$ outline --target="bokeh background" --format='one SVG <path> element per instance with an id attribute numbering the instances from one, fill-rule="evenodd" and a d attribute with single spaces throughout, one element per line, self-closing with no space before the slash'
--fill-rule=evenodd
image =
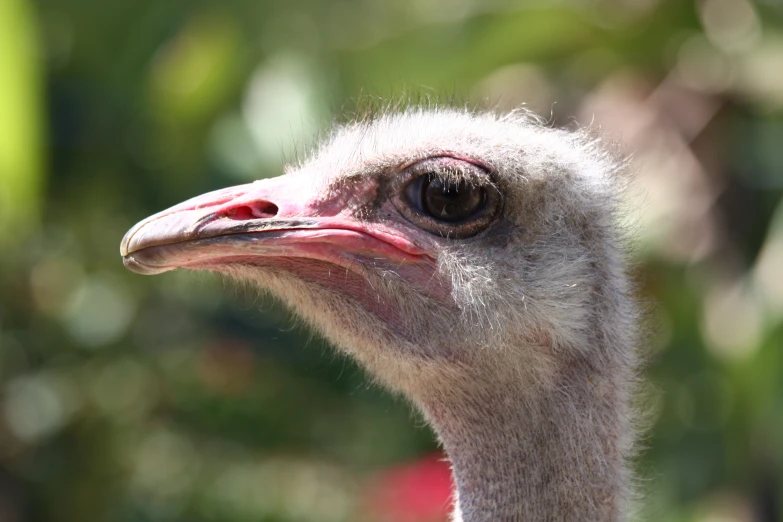
<path id="1" fill-rule="evenodd" d="M 590 0 L 513 2 L 501 0 L 228 0 L 217 2 L 138 0 L 0 0 L 0 522 L 339 521 L 433 522 L 446 520 L 449 479 L 431 432 L 402 401 L 368 385 L 362 372 L 292 320 L 278 304 L 209 274 L 173 273 L 146 279 L 123 270 L 118 242 L 131 224 L 158 210 L 208 190 L 279 174 L 285 161 L 308 149 L 319 129 L 377 98 L 446 99 L 507 109 L 524 104 L 558 126 L 592 125 L 631 154 L 638 181 L 628 197 L 643 297 L 651 306 L 655 334 L 650 342 L 648 405 L 653 423 L 639 461 L 644 519 L 668 522 L 783 522 L 783 3 L 779 0 Z"/>

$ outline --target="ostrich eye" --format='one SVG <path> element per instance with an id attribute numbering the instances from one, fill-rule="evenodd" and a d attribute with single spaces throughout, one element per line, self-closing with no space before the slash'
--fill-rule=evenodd
<path id="1" fill-rule="evenodd" d="M 450 223 L 460 222 L 469 218 L 481 210 L 486 201 L 486 191 L 484 187 L 474 185 L 463 179 L 455 180 L 440 178 L 433 173 L 419 178 L 409 185 L 409 196 L 412 201 L 420 201 L 421 210 L 434 219 Z"/>
<path id="2" fill-rule="evenodd" d="M 407 220 L 430 233 L 451 239 L 463 239 L 477 234 L 490 225 L 500 209 L 501 197 L 488 172 L 475 164 L 449 157 L 441 157 L 429 159 L 413 165 L 400 174 L 400 187 L 392 197 L 393 203 Z"/>

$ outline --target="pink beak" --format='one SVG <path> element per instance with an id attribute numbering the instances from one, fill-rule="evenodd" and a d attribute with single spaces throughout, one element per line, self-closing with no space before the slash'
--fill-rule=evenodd
<path id="1" fill-rule="evenodd" d="M 141 274 L 155 274 L 178 268 L 218 269 L 224 264 L 250 262 L 261 257 L 290 258 L 294 257 L 315 259 L 346 267 L 355 266 L 357 259 L 381 260 L 399 265 L 410 263 L 432 265 L 433 261 L 423 246 L 406 237 L 391 225 L 362 221 L 351 214 L 351 210 L 337 198 L 321 198 L 311 176 L 297 174 L 268 179 L 211 192 L 183 202 L 138 223 L 123 238 L 120 250 L 126 268 Z"/>

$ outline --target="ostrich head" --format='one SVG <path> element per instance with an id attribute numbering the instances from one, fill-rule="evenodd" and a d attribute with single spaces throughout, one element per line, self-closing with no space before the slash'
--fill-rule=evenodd
<path id="1" fill-rule="evenodd" d="M 547 128 L 525 114 L 500 115 L 449 110 L 410 110 L 339 128 L 310 158 L 281 176 L 202 195 L 143 220 L 127 233 L 120 248 L 127 268 L 146 275 L 181 268 L 215 270 L 250 281 L 277 296 L 326 336 L 335 346 L 360 361 L 379 381 L 409 398 L 432 423 L 452 461 L 459 495 L 458 515 L 466 520 L 616 520 L 624 509 L 628 480 L 624 462 L 631 442 L 627 401 L 633 365 L 633 308 L 615 226 L 615 201 L 620 184 L 617 163 L 588 135 Z"/>

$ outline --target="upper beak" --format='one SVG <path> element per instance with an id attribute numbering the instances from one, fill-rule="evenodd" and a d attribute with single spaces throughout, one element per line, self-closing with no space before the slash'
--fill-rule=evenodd
<path id="1" fill-rule="evenodd" d="M 122 241 L 120 249 L 126 267 L 140 274 L 155 274 L 181 267 L 200 268 L 215 268 L 224 263 L 258 257 L 309 257 L 343 265 L 362 255 L 398 262 L 421 260 L 425 252 L 420 246 L 383 227 L 358 220 L 337 202 L 319 198 L 311 178 L 300 175 L 287 175 L 207 193 L 184 202 L 143 220 L 128 231 Z"/>

